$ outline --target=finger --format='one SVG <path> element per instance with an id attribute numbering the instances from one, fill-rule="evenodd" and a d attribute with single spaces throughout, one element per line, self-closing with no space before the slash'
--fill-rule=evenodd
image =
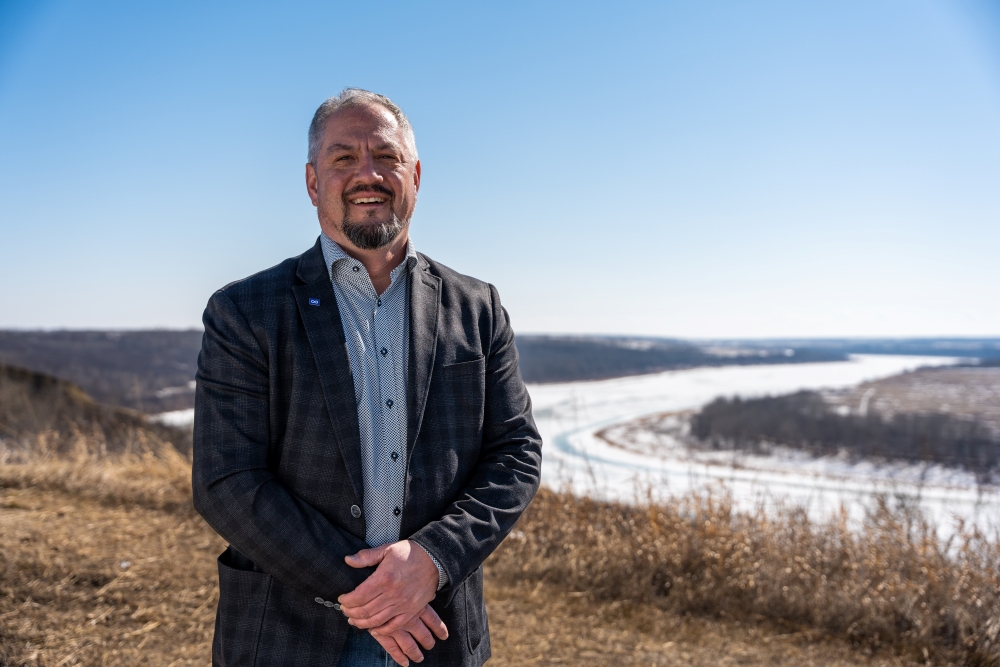
<path id="1" fill-rule="evenodd" d="M 429 625 L 433 625 L 435 634 L 439 635 L 440 640 L 447 639 L 448 635 L 447 628 L 437 615 L 435 611 L 428 606 L 429 612 L 426 624 L 419 615 L 411 617 L 405 614 L 401 614 L 393 618 L 384 625 L 369 629 L 373 633 L 394 635 L 400 631 L 409 632 L 421 645 L 428 649 L 432 648 L 436 642 Z M 349 621 L 353 626 L 356 622 Z M 428 610 L 424 609 L 421 614 Z"/>
<path id="2" fill-rule="evenodd" d="M 419 624 L 423 625 L 415 616 L 411 616 L 407 614 L 399 614 L 388 621 L 377 629 L 380 632 L 388 634 L 394 634 L 401 631 L 408 631 L 406 626 L 415 621 Z"/>
<path id="3" fill-rule="evenodd" d="M 386 588 L 385 583 L 385 577 L 376 571 L 351 592 L 339 596 L 338 601 L 343 607 L 348 607 L 356 609 L 361 608 L 369 604 L 380 596 Z M 371 615 L 368 612 L 366 616 Z"/>
<path id="4" fill-rule="evenodd" d="M 357 619 L 366 619 L 377 613 L 390 604 L 388 599 L 382 600 L 378 599 L 385 597 L 384 594 L 376 594 L 372 599 L 367 602 L 359 604 L 350 604 L 356 592 L 360 595 L 365 593 L 356 591 L 342 596 L 338 599 L 341 605 L 341 611 L 350 618 Z"/>
<path id="5" fill-rule="evenodd" d="M 367 629 L 379 627 L 406 611 L 399 604 L 392 604 L 390 597 L 382 595 L 362 607 L 353 607 L 342 605 L 341 610 L 350 620 L 354 621 L 353 625 Z M 411 618 L 417 614 L 410 612 L 406 618 Z"/>
<path id="6" fill-rule="evenodd" d="M 387 635 L 383 636 L 372 633 L 373 638 L 381 645 L 395 662 L 403 667 L 408 667 L 409 661 L 394 638 Z"/>
<path id="7" fill-rule="evenodd" d="M 403 629 L 410 633 L 413 638 L 426 650 L 432 649 L 436 643 L 433 634 L 419 618 L 415 618 L 403 626 Z"/>
<path id="8" fill-rule="evenodd" d="M 356 627 L 367 629 L 376 628 L 392 621 L 396 616 L 405 615 L 405 620 L 415 617 L 421 612 L 420 601 L 397 597 L 391 590 L 383 590 L 369 602 L 360 606 L 354 606 L 342 603 L 341 611 L 351 620 Z M 395 624 L 388 632 L 394 631 L 402 626 Z M 346 600 L 349 596 L 343 596 Z"/>
<path id="9" fill-rule="evenodd" d="M 441 640 L 446 640 L 449 635 L 448 629 L 434 609 L 430 605 L 426 605 L 423 611 L 420 613 L 419 618 L 425 626 Z"/>
<path id="10" fill-rule="evenodd" d="M 383 559 L 387 550 L 388 545 L 384 545 L 379 547 L 368 549 L 364 549 L 354 554 L 345 557 L 345 562 L 352 567 L 357 568 L 370 567 L 379 564 Z"/>
<path id="11" fill-rule="evenodd" d="M 415 662 L 422 662 L 424 658 L 420 648 L 414 640 L 410 633 L 404 630 L 399 630 L 391 635 L 392 637 L 407 656 Z"/>
<path id="12" fill-rule="evenodd" d="M 402 610 L 392 607 L 388 607 L 380 611 L 369 617 L 364 617 L 358 616 L 349 618 L 348 622 L 355 627 L 363 629 L 376 629 L 385 634 L 391 634 L 401 629 L 406 622 L 413 617 Z"/>

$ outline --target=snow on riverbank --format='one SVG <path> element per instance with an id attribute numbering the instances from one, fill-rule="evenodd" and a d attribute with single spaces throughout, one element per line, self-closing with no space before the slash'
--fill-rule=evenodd
<path id="1" fill-rule="evenodd" d="M 149 417 L 150 420 L 161 423 L 165 425 L 181 428 L 188 428 L 193 426 L 194 420 L 194 409 L 192 408 L 154 414 Z"/>
<path id="2" fill-rule="evenodd" d="M 709 487 L 724 487 L 743 508 L 759 503 L 790 502 L 807 507 L 817 519 L 844 506 L 856 517 L 881 494 L 893 501 L 917 504 L 941 526 L 951 525 L 955 516 L 989 528 L 1000 523 L 1000 498 L 994 489 L 977 488 L 971 475 L 937 468 L 921 471 L 914 466 L 865 462 L 850 465 L 830 459 L 811 460 L 791 451 L 777 457 L 694 456 L 682 447 L 657 449 L 657 454 L 643 453 L 643 442 L 627 448 L 614 447 L 595 433 L 655 413 L 696 409 L 718 396 L 754 396 L 782 394 L 802 389 L 841 388 L 925 366 L 951 364 L 950 358 L 859 355 L 846 362 L 788 365 L 698 368 L 602 381 L 529 386 L 536 420 L 544 440 L 543 482 L 554 487 L 568 486 L 579 493 L 623 500 L 633 500 L 637 489 L 649 487 L 659 496 L 676 495 Z"/>

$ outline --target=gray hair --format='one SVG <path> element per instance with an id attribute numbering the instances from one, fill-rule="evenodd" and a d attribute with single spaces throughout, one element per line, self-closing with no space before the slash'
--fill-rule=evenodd
<path id="1" fill-rule="evenodd" d="M 414 132 L 409 120 L 402 110 L 386 96 L 362 89 L 348 87 L 324 101 L 315 112 L 308 133 L 308 162 L 314 165 L 322 142 L 322 138 L 326 120 L 336 111 L 342 108 L 354 106 L 375 105 L 385 108 L 392 114 L 404 132 L 404 137 L 413 159 L 417 159 L 417 155 Z"/>

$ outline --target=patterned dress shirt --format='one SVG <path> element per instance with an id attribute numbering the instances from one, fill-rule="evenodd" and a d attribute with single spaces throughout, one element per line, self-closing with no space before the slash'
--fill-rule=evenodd
<path id="1" fill-rule="evenodd" d="M 325 261 L 329 269 L 347 344 L 347 351 L 354 382 L 360 436 L 364 491 L 363 510 L 366 521 L 366 542 L 373 547 L 399 541 L 405 486 L 407 421 L 407 375 L 409 344 L 409 269 L 417 262 L 412 240 L 407 244 L 406 257 L 390 274 L 390 286 L 379 296 L 363 263 L 348 256 L 338 244 L 322 233 L 321 244 Z M 438 591 L 447 583 L 447 576 L 437 560 L 430 556 L 439 572 Z"/>

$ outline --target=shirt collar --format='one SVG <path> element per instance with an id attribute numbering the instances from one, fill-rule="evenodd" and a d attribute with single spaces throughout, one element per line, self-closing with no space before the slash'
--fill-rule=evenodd
<path id="1" fill-rule="evenodd" d="M 332 281 L 333 279 L 333 268 L 336 263 L 342 260 L 356 261 L 345 252 L 340 245 L 328 237 L 325 233 L 321 233 L 320 240 L 326 266 L 330 275 Z M 404 270 L 412 267 L 417 262 L 417 257 L 412 238 L 407 241 L 405 260 L 398 265 L 393 269 L 390 275 L 392 281 L 394 282 Z"/>

